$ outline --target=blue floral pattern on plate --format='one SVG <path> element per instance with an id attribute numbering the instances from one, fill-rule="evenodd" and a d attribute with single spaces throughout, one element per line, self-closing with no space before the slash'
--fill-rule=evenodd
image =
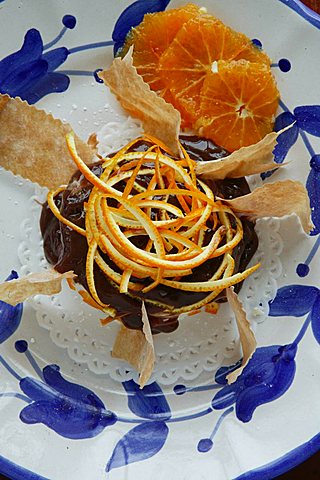
<path id="1" fill-rule="evenodd" d="M 123 436 L 117 444 L 106 466 L 107 471 L 149 458 L 157 454 L 163 447 L 169 434 L 168 423 L 187 421 L 209 414 L 214 410 L 226 410 L 219 419 L 210 436 L 200 440 L 197 447 L 199 453 L 207 453 L 213 446 L 213 439 L 224 419 L 235 410 L 237 418 L 243 422 L 250 421 L 256 408 L 264 404 L 275 400 L 283 395 L 293 382 L 296 368 L 295 362 L 298 346 L 311 323 L 315 339 L 320 343 L 320 290 L 314 286 L 290 285 L 279 289 L 275 299 L 270 302 L 270 316 L 290 316 L 300 317 L 308 315 L 295 340 L 291 344 L 259 347 L 239 378 L 232 385 L 227 385 L 226 375 L 239 366 L 222 367 L 217 371 L 214 384 L 190 388 L 180 385 L 175 385 L 174 390 L 177 395 L 208 390 L 219 390 L 214 396 L 210 405 L 203 411 L 182 417 L 172 416 L 168 401 L 159 385 L 155 381 L 141 389 L 133 380 L 122 383 L 128 398 L 128 407 L 135 418 L 120 417 L 114 412 L 106 409 L 104 404 L 94 392 L 83 386 L 70 382 L 63 378 L 58 365 L 48 365 L 41 371 L 30 352 L 26 341 L 20 340 L 15 343 L 16 350 L 21 353 L 26 353 L 28 359 L 39 378 L 27 377 L 21 378 L 9 364 L 0 356 L 0 361 L 7 371 L 17 379 L 22 392 L 4 392 L 1 396 L 15 396 L 29 404 L 20 411 L 20 420 L 27 424 L 41 423 L 64 437 L 75 440 L 95 437 L 107 427 L 119 422 L 137 424 Z M 11 323 L 13 308 L 21 309 L 21 304 L 14 308 L 7 304 L 2 304 L 2 322 L 7 328 Z"/>
<path id="2" fill-rule="evenodd" d="M 28 344 L 23 339 L 15 342 L 16 351 L 25 354 L 38 377 L 21 377 L 4 358 L 0 357 L 1 364 L 18 383 L 20 391 L 2 392 L 1 397 L 16 397 L 27 404 L 20 412 L 20 420 L 27 425 L 39 423 L 54 431 L 59 435 L 72 440 L 88 439 L 96 436 L 118 422 L 132 426 L 116 444 L 110 457 L 106 462 L 106 472 L 153 457 L 163 448 L 169 436 L 171 423 L 186 422 L 210 414 L 216 410 L 224 410 L 216 422 L 210 435 L 199 440 L 195 450 L 202 454 L 210 451 L 214 445 L 213 440 L 225 418 L 235 412 L 236 417 L 243 422 L 249 422 L 257 408 L 284 395 L 294 381 L 298 348 L 310 325 L 315 339 L 320 345 L 320 292 L 317 286 L 294 284 L 280 287 L 274 300 L 270 302 L 270 317 L 306 317 L 296 338 L 290 344 L 259 347 L 241 375 L 233 385 L 226 385 L 226 375 L 238 365 L 221 367 L 212 384 L 194 387 L 175 385 L 174 390 L 176 396 L 212 390 L 218 390 L 206 407 L 202 411 L 179 417 L 172 414 L 168 401 L 160 386 L 154 382 L 140 390 L 134 381 L 123 382 L 123 389 L 127 395 L 128 409 L 132 416 L 124 417 L 108 409 L 99 397 L 89 388 L 69 381 L 62 375 L 58 365 L 47 365 L 41 370 L 28 348 Z M 51 93 L 63 92 L 68 89 L 71 75 L 89 75 L 97 79 L 96 72 L 59 69 L 71 55 L 81 51 L 113 45 L 115 53 L 121 47 L 130 28 L 139 24 L 145 13 L 164 10 L 171 0 L 138 0 L 125 9 L 117 21 L 110 40 L 70 48 L 64 47 L 53 48 L 63 37 L 66 31 L 76 27 L 76 18 L 70 14 L 62 18 L 63 28 L 56 38 L 44 46 L 39 30 L 33 28 L 27 31 L 21 49 L 0 60 L 0 92 L 20 97 L 32 104 Z M 276 118 L 275 131 L 293 123 L 292 128 L 281 135 L 274 152 L 276 161 L 282 163 L 300 135 L 310 156 L 310 170 L 306 183 L 310 198 L 314 228 L 312 235 L 318 236 L 306 260 L 297 266 L 297 276 L 302 277 L 309 275 L 310 265 L 320 245 L 320 156 L 313 147 L 308 136 L 320 137 L 320 105 L 297 106 L 292 111 L 281 101 L 282 113 Z M 23 305 L 11 306 L 0 301 L 0 343 L 7 342 L 19 327 L 23 311 Z M 281 59 L 275 66 L 285 73 L 290 70 L 290 60 Z M 297 10 L 299 5 L 294 2 L 284 2 Z M 17 278 L 16 272 L 12 271 L 7 280 Z"/>
<path id="3" fill-rule="evenodd" d="M 4 302 L 0 301 L 0 320 L 1 318 L 0 327 L 0 344 L 9 338 L 18 328 L 20 324 L 22 316 L 23 310 L 23 305 L 19 304 L 14 307 L 9 305 Z M 18 272 L 12 271 L 5 281 L 7 281 L 19 278 L 17 273 Z"/>

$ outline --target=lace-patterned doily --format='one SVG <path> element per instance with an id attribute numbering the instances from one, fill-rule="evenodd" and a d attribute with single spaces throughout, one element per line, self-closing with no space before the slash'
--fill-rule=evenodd
<path id="1" fill-rule="evenodd" d="M 37 319 L 40 325 L 50 331 L 50 337 L 55 344 L 67 350 L 69 355 L 74 361 L 87 364 L 89 369 L 96 374 L 108 374 L 115 380 L 123 381 L 137 378 L 137 374 L 124 362 L 111 357 L 112 346 L 119 327 L 117 321 L 102 328 L 99 321 L 101 313 L 85 304 L 78 294 L 64 285 L 62 293 L 50 297 L 38 296 L 28 301 L 36 310 Z M 173 333 L 156 335 L 154 339 L 157 359 L 153 375 L 153 379 L 163 384 L 172 384 L 180 378 L 189 381 L 194 380 L 205 371 L 210 375 L 221 365 L 226 357 L 236 359 L 239 349 L 233 318 L 228 305 L 221 305 L 217 314 L 202 313 L 190 316 L 181 315 L 179 329 Z M 282 241 L 279 235 L 279 221 L 275 219 L 257 221 L 256 229 L 259 239 L 259 247 L 253 262 L 261 261 L 262 266 L 244 282 L 240 296 L 253 326 L 265 319 L 268 313 L 268 301 L 275 296 L 278 278 L 282 269 L 279 256 L 282 250 Z M 37 188 L 34 195 L 30 200 L 30 218 L 25 219 L 21 227 L 22 240 L 19 245 L 18 253 L 22 266 L 22 273 L 26 274 L 37 271 L 48 266 L 43 254 L 42 241 L 39 226 L 39 220 L 41 209 L 39 202 L 45 199 L 45 190 Z M 98 134 L 99 150 L 102 154 L 117 150 L 131 139 L 139 135 L 140 130 L 139 125 L 130 119 L 125 121 L 108 123 Z M 254 180 L 255 186 L 259 185 L 260 180 Z"/>

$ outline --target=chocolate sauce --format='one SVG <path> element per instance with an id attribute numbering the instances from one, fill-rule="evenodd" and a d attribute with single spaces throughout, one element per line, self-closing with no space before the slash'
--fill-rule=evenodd
<path id="1" fill-rule="evenodd" d="M 129 328 L 142 329 L 141 310 L 141 299 L 149 300 L 146 304 L 151 326 L 153 333 L 174 331 L 178 326 L 178 315 L 169 312 L 170 307 L 177 308 L 196 303 L 207 296 L 210 292 L 185 292 L 163 285 L 159 285 L 146 294 L 136 293 L 135 297 L 119 293 L 118 289 L 104 275 L 95 264 L 94 271 L 96 288 L 101 301 L 115 307 L 124 324 Z M 43 207 L 40 223 L 44 244 L 44 250 L 47 260 L 61 273 L 72 269 L 77 276 L 77 281 L 88 291 L 88 287 L 85 272 L 85 268 L 87 249 L 87 242 L 85 238 L 57 220 L 46 203 Z M 83 206 L 88 200 L 92 186 L 78 170 L 71 179 L 67 189 L 56 198 L 57 205 L 62 215 L 80 227 L 85 228 L 85 215 Z M 195 136 L 188 136 L 182 135 L 180 140 L 190 157 L 197 161 L 214 160 L 225 157 L 229 153 L 208 140 L 201 139 Z M 236 271 L 243 271 L 250 261 L 258 246 L 258 241 L 254 228 L 254 223 L 242 218 L 244 232 L 243 239 L 232 252 L 236 265 Z M 244 178 L 218 181 L 207 181 L 208 185 L 217 196 L 230 199 L 246 194 L 250 192 L 247 182 Z M 210 278 L 219 266 L 221 259 L 213 258 L 193 270 L 192 277 L 184 277 L 184 281 L 202 282 Z M 134 151 L 144 151 L 150 146 L 142 141 L 134 146 Z M 101 163 L 96 163 L 91 168 L 95 175 L 100 176 L 102 172 Z M 117 266 L 104 254 L 100 252 L 106 262 L 116 271 L 120 272 Z M 143 248 L 146 237 L 135 237 L 135 243 Z M 141 184 L 148 183 L 148 178 L 138 177 Z M 219 295 L 219 301 L 224 301 L 224 295 Z M 242 285 L 235 285 L 236 292 L 240 289 Z"/>

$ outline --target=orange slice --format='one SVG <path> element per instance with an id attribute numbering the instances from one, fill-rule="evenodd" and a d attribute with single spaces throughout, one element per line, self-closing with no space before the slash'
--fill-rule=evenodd
<path id="1" fill-rule="evenodd" d="M 141 24 L 137 27 L 132 29 L 121 52 L 121 56 L 125 55 L 132 44 L 134 45 L 133 62 L 139 74 L 143 77 L 144 81 L 150 85 L 151 89 L 155 91 L 171 103 L 172 98 L 168 89 L 161 78 L 159 71 L 159 60 L 161 56 L 171 43 L 177 33 L 185 22 L 198 15 L 200 11 L 199 7 L 192 4 L 188 4 L 183 7 L 153 14 L 146 14 Z"/>
<path id="2" fill-rule="evenodd" d="M 241 147 L 256 143 L 272 130 L 273 121 L 278 104 L 279 94 L 270 68 L 262 64 L 253 63 L 243 60 L 228 62 L 223 61 L 217 62 L 216 71 L 206 75 L 200 94 L 200 100 L 199 117 L 195 125 L 196 130 L 202 135 L 209 138 L 229 151 L 233 151 Z"/>
<path id="3" fill-rule="evenodd" d="M 173 103 L 180 111 L 187 122 L 194 123 L 198 117 L 200 108 L 200 92 L 207 74 L 215 70 L 217 61 L 224 60 L 229 61 L 243 59 L 253 62 L 270 65 L 270 60 L 268 56 L 256 47 L 246 35 L 234 31 L 212 16 L 208 15 L 200 15 L 183 24 L 170 45 L 160 58 L 159 68 L 163 83 L 169 88 L 174 98 Z"/>

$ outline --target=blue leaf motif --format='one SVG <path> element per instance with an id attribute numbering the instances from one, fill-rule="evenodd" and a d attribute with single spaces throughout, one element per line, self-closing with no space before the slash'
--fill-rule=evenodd
<path id="1" fill-rule="evenodd" d="M 310 201 L 310 205 L 312 212 L 312 220 L 315 228 L 312 230 L 311 235 L 318 235 L 320 232 L 320 155 L 314 155 L 310 162 L 311 169 L 306 183 L 306 187 L 309 195 Z"/>
<path id="2" fill-rule="evenodd" d="M 132 380 L 128 381 L 122 383 L 128 395 L 128 405 L 131 411 L 136 415 L 143 418 L 158 420 L 167 420 L 170 418 L 171 414 L 170 408 L 164 395 L 159 385 L 155 382 L 146 386 L 142 389 Z"/>
<path id="3" fill-rule="evenodd" d="M 165 10 L 170 1 L 171 0 L 137 0 L 126 8 L 122 13 L 118 19 L 116 23 L 112 34 L 112 38 L 114 42 L 114 53 L 115 55 L 123 45 L 126 37 L 131 28 L 135 27 L 141 23 L 145 14 L 148 13 L 153 13 Z"/>
<path id="4" fill-rule="evenodd" d="M 150 458 L 159 452 L 164 445 L 168 435 L 169 430 L 167 425 L 163 422 L 154 422 L 146 421 L 133 428 L 126 434 L 122 438 L 117 444 L 106 467 L 106 473 L 116 468 L 122 467 L 126 465 L 144 460 Z"/>
<path id="5" fill-rule="evenodd" d="M 299 106 L 294 109 L 294 114 L 297 121 L 298 127 L 310 134 L 319 137 L 320 135 L 320 105 L 309 105 L 305 106 Z"/>
<path id="6" fill-rule="evenodd" d="M 297 285 L 291 285 L 282 287 L 278 290 L 275 298 L 269 302 L 269 316 L 289 316 L 302 317 L 310 311 L 318 295 L 319 290 L 315 287 L 311 286 Z"/>
<path id="7" fill-rule="evenodd" d="M 311 314 L 311 319 L 312 329 L 314 336 L 319 344 L 320 344 L 320 292 L 313 306 Z"/>
<path id="8" fill-rule="evenodd" d="M 49 365 L 43 369 L 43 374 L 44 382 L 33 378 L 23 378 L 20 382 L 20 389 L 33 401 L 20 412 L 20 419 L 25 423 L 29 424 L 42 423 L 61 435 L 67 438 L 76 439 L 91 438 L 97 435 L 106 427 L 114 424 L 117 420 L 116 414 L 106 409 L 102 401 L 90 390 L 85 387 L 67 381 L 61 376 L 58 365 Z"/>
<path id="9" fill-rule="evenodd" d="M 277 132 L 293 123 L 295 124 L 288 130 L 287 130 L 280 135 L 277 140 L 277 144 L 273 152 L 274 154 L 274 159 L 276 163 L 282 163 L 291 147 L 293 146 L 296 141 L 298 137 L 299 132 L 299 128 L 295 122 L 295 117 L 289 112 L 283 112 L 276 118 L 274 130 Z"/>
<path id="10" fill-rule="evenodd" d="M 16 331 L 20 324 L 23 311 L 23 304 L 19 304 L 15 306 L 12 306 L 4 302 L 0 301 L 0 344 L 7 340 L 12 334 Z M 8 281 L 19 278 L 17 272 L 12 271 L 10 275 L 7 277 L 6 281 Z"/>
<path id="11" fill-rule="evenodd" d="M 238 419 L 244 422 L 250 421 L 256 408 L 261 405 L 272 401 L 283 395 L 290 386 L 294 378 L 295 370 L 295 357 L 298 346 L 294 343 L 290 345 L 281 346 L 277 345 L 258 348 L 241 375 L 233 384 L 224 386 L 215 396 L 212 401 L 212 407 L 215 409 L 224 409 L 236 403 L 236 414 Z"/>

